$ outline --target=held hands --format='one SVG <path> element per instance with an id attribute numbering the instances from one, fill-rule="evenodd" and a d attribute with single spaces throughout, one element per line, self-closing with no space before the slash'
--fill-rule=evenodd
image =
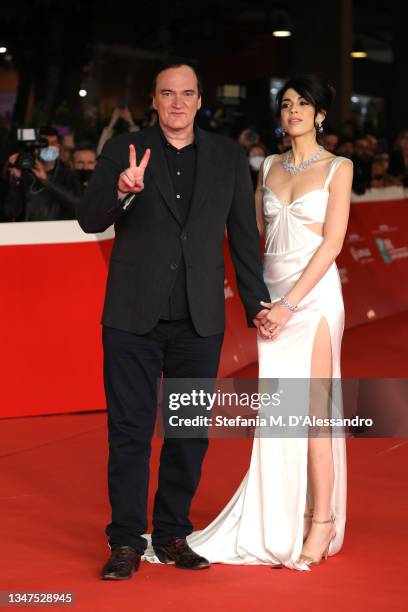
<path id="1" fill-rule="evenodd" d="M 281 300 L 276 300 L 274 303 L 260 302 L 265 308 L 259 312 L 254 322 L 257 327 L 259 332 L 263 338 L 273 340 L 277 338 L 282 328 L 290 318 L 294 314 L 279 301 Z"/>
<path id="2" fill-rule="evenodd" d="M 134 145 L 129 145 L 129 166 L 125 171 L 120 174 L 118 184 L 118 191 L 122 193 L 140 193 L 144 188 L 144 175 L 150 156 L 151 150 L 147 148 L 142 159 L 138 167 L 136 160 L 136 151 Z"/>
<path id="3" fill-rule="evenodd" d="M 269 309 L 268 308 L 264 308 L 264 309 L 260 311 L 252 321 L 258 330 L 261 335 L 265 338 L 269 338 L 269 332 L 266 332 L 263 327 L 263 322 L 266 321 L 266 317 L 269 313 Z M 266 304 L 267 303 L 262 302 L 262 304 Z"/>

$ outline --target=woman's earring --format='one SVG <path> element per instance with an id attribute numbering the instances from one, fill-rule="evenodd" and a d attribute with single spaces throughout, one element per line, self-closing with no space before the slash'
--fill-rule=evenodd
<path id="1" fill-rule="evenodd" d="M 316 128 L 319 133 L 322 133 L 324 129 L 322 123 L 317 123 Z"/>

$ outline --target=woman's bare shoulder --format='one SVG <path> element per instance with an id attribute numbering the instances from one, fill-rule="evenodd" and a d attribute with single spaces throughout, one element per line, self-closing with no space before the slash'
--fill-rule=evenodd
<path id="1" fill-rule="evenodd" d="M 354 167 L 353 161 L 349 158 L 342 156 L 335 156 L 335 159 L 338 160 L 339 168 L 348 169 L 348 171 L 353 170 L 353 165 Z"/>

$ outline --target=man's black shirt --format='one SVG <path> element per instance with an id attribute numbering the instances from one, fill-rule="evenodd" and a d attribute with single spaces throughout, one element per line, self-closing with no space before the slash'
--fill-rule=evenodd
<path id="1" fill-rule="evenodd" d="M 194 187 L 195 180 L 197 139 L 191 144 L 179 149 L 170 144 L 161 130 L 160 130 L 162 142 L 177 205 L 183 224 L 186 222 L 190 208 Z M 186 282 L 186 274 L 184 257 L 182 257 L 176 279 L 169 299 L 165 309 L 160 318 L 169 320 L 180 319 L 189 317 L 189 313 Z"/>

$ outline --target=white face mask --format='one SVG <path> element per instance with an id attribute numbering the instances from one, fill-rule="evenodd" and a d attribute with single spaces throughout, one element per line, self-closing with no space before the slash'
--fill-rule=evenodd
<path id="1" fill-rule="evenodd" d="M 257 155 L 249 157 L 249 163 L 251 167 L 254 171 L 259 171 L 260 168 L 265 158 L 265 156 Z"/>
<path id="2" fill-rule="evenodd" d="M 48 146 L 48 147 L 41 149 L 39 155 L 42 161 L 46 163 L 50 163 L 54 162 L 58 159 L 59 155 L 59 150 L 57 147 L 53 146 Z"/>

